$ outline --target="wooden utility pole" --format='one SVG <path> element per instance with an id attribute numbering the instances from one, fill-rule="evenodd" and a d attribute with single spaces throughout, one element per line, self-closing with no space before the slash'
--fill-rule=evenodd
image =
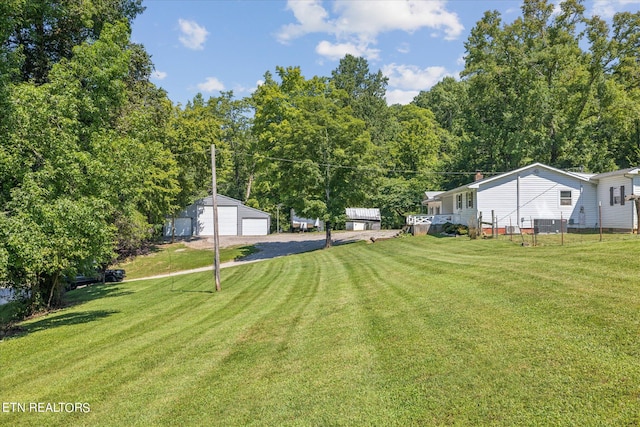
<path id="1" fill-rule="evenodd" d="M 214 269 L 215 285 L 216 291 L 221 291 L 220 276 L 220 265 L 219 242 L 218 220 L 217 197 L 217 185 L 216 170 L 215 151 L 215 147 L 212 143 L 211 148 L 212 178 L 212 195 L 213 203 L 214 249 Z"/>

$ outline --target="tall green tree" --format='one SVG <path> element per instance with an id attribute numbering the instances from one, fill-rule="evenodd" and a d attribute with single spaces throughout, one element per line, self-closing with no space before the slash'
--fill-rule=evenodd
<path id="1" fill-rule="evenodd" d="M 346 91 L 345 105 L 351 107 L 354 116 L 364 121 L 373 143 L 377 147 L 383 147 L 394 135 L 393 118 L 385 98 L 388 79 L 381 71 L 371 72 L 368 61 L 364 58 L 348 54 L 341 59 L 337 68 L 331 72 L 331 81 L 337 89 Z"/>
<path id="2" fill-rule="evenodd" d="M 216 151 L 222 149 L 219 145 L 220 123 L 207 107 L 206 103 L 201 94 L 197 94 L 184 108 L 175 107 L 169 130 L 168 147 L 175 157 L 179 171 L 178 178 L 180 191 L 176 199 L 176 202 L 172 214 L 192 203 L 197 199 L 206 195 L 206 189 L 211 187 L 211 144 L 217 144 Z M 224 161 L 223 156 L 216 156 L 218 166 Z"/>
<path id="3" fill-rule="evenodd" d="M 0 218 L 0 241 L 8 260 L 4 271 L 5 283 L 30 295 L 33 307 L 58 305 L 61 300 L 64 278 L 110 263 L 114 259 L 123 235 L 127 238 L 150 234 L 151 220 L 160 217 L 177 191 L 173 159 L 153 130 L 155 114 L 144 109 L 136 109 L 135 115 L 129 103 L 132 98 L 132 59 L 134 53 L 129 42 L 130 31 L 126 23 L 106 24 L 98 40 L 75 47 L 71 59 L 64 58 L 51 68 L 48 82 L 40 85 L 28 81 L 11 86 L 12 115 L 7 140 L 7 151 L 11 153 L 11 187 L 3 207 L 5 211 Z"/>
<path id="4" fill-rule="evenodd" d="M 62 59 L 71 57 L 75 46 L 87 41 L 94 41 L 98 39 L 105 24 L 123 20 L 130 24 L 137 15 L 143 11 L 142 0 L 86 0 L 80 1 L 58 0 L 21 0 L 16 7 L 12 7 L 10 16 L 14 16 L 12 32 L 4 44 L 12 51 L 18 51 L 23 57 L 21 69 L 21 80 L 41 84 L 48 81 L 48 75 L 53 65 Z"/>
<path id="5" fill-rule="evenodd" d="M 235 99 L 232 91 L 221 93 L 219 97 L 211 97 L 207 103 L 207 107 L 220 124 L 220 143 L 224 148 L 227 156 L 223 171 L 223 181 L 219 187 L 222 193 L 242 201 L 250 202 L 257 171 L 257 163 L 255 156 L 257 149 L 257 145 L 251 130 L 252 123 L 251 112 L 251 107 L 249 99 Z M 252 204 L 258 203 L 253 199 Z"/>
<path id="6" fill-rule="evenodd" d="M 445 132 L 441 134 L 447 148 L 448 156 L 443 156 L 440 171 L 458 171 L 473 172 L 472 165 L 470 168 L 466 154 L 460 147 L 467 149 L 470 145 L 470 137 L 466 113 L 469 103 L 467 80 L 457 80 L 451 77 L 446 77 L 427 91 L 421 91 L 411 103 L 423 108 L 430 110 L 433 114 L 436 121 Z M 454 188 L 468 182 L 472 177 L 459 173 L 441 174 L 440 187 L 429 187 L 432 188 Z"/>
<path id="7" fill-rule="evenodd" d="M 378 178 L 376 188 L 371 197 L 371 203 L 381 209 L 385 227 L 398 228 L 404 224 L 405 215 L 419 213 L 425 190 L 439 188 L 442 184 L 442 171 L 449 163 L 450 156 L 454 154 L 455 146 L 447 131 L 440 126 L 431 110 L 412 104 L 407 105 L 394 105 L 390 109 L 393 119 L 394 137 L 384 145 L 384 154 L 378 158 L 383 161 L 384 173 Z"/>
<path id="8" fill-rule="evenodd" d="M 266 82 L 257 89 L 253 101 L 256 108 L 254 132 L 263 147 L 270 147 L 270 161 L 278 166 L 271 169 L 272 179 L 278 181 L 280 201 L 305 216 L 322 218 L 326 226 L 326 236 L 325 247 L 331 247 L 331 230 L 344 216 L 346 207 L 356 205 L 366 199 L 367 192 L 373 180 L 370 158 L 373 148 L 364 121 L 354 118 L 351 107 L 345 103 L 346 93 L 334 87 L 327 79 L 316 77 L 306 80 L 298 67 L 276 69 L 281 82 L 277 83 L 267 75 Z"/>
<path id="9" fill-rule="evenodd" d="M 554 13 L 554 5 L 546 0 L 524 0 L 521 17 L 503 26 L 499 12 L 487 12 L 473 29 L 465 46 L 467 50 L 465 69 L 462 74 L 468 84 L 468 104 L 464 113 L 468 140 L 462 140 L 462 154 L 465 164 L 477 169 L 503 171 L 537 160 L 559 167 L 585 167 L 591 170 L 608 170 L 620 165 L 622 160 L 616 153 L 628 157 L 630 150 L 620 150 L 633 139 L 633 122 L 638 113 L 633 108 L 625 113 L 618 106 L 632 106 L 634 97 L 629 98 L 623 82 L 632 81 L 622 77 L 625 64 L 634 64 L 629 55 L 637 57 L 638 15 L 624 14 L 615 16 L 613 31 L 598 17 L 587 18 L 581 0 L 570 0 L 560 3 L 560 13 Z"/>

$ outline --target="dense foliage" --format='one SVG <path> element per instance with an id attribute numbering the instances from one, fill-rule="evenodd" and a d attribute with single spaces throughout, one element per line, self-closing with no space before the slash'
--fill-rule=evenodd
<path id="1" fill-rule="evenodd" d="M 63 52 L 48 52 L 47 60 L 35 66 L 27 53 L 32 44 L 15 46 L 17 40 L 38 25 L 19 24 L 24 17 L 19 15 L 6 28 L 2 68 L 15 71 L 7 74 L 6 91 L 2 93 L 2 144 L 0 148 L 1 212 L 0 219 L 0 281 L 30 298 L 30 309 L 60 304 L 65 282 L 78 273 L 88 273 L 112 263 L 118 256 L 134 252 L 154 233 L 154 228 L 174 206 L 178 191 L 177 166 L 166 146 L 166 123 L 170 117 L 171 105 L 165 94 L 148 81 L 152 66 L 143 48 L 130 42 L 128 19 L 116 19 L 91 30 L 84 41 Z M 54 5 L 38 2 L 23 4 L 16 2 L 29 15 L 37 5 L 58 10 Z M 55 45 L 59 47 L 71 40 L 69 29 Z M 26 69 L 39 70 L 37 75 L 25 74 Z M 23 31 L 16 32 L 15 25 L 25 25 Z M 54 25 L 47 20 L 47 32 Z M 47 43 L 35 50 L 46 49 Z"/>
<path id="2" fill-rule="evenodd" d="M 465 45 L 467 52 L 461 81 L 446 79 L 427 92 L 421 93 L 414 101 L 417 105 L 433 109 L 441 125 L 458 137 L 460 145 L 455 164 L 457 168 L 478 169 L 488 171 L 505 171 L 536 161 L 563 168 L 582 168 L 592 171 L 603 171 L 639 164 L 640 121 L 640 13 L 620 13 L 614 17 L 611 28 L 599 16 L 587 17 L 580 1 L 568 0 L 561 3 L 559 13 L 554 13 L 554 4 L 543 0 L 526 0 L 522 7 L 522 16 L 509 24 L 502 23 L 499 12 L 487 12 L 472 30 Z"/>
<path id="3" fill-rule="evenodd" d="M 130 22 L 144 10 L 140 0 L 114 0 L 71 2 L 56 0 L 4 0 L 0 5 L 0 258 L 0 286 L 10 286 L 30 296 L 32 308 L 59 303 L 66 278 L 104 266 L 136 252 L 158 233 L 165 219 L 211 190 L 211 146 L 215 144 L 219 192 L 274 214 L 294 208 L 301 215 L 325 220 L 329 246 L 331 229 L 344 221 L 345 207 L 380 207 L 385 227 L 400 227 L 406 214 L 419 212 L 424 190 L 448 189 L 472 179 L 474 171 L 502 172 L 537 160 L 556 167 L 600 172 L 640 164 L 640 13 L 619 13 L 608 23 L 596 16 L 588 17 L 580 0 L 565 0 L 558 11 L 547 0 L 524 0 L 520 18 L 505 24 L 498 12 L 487 11 L 466 40 L 465 66 L 460 79 L 449 77 L 418 95 L 410 105 L 386 105 L 387 78 L 379 71 L 371 71 L 366 59 L 346 55 L 329 76 L 305 77 L 300 67 L 276 67 L 250 97 L 237 100 L 230 91 L 208 99 L 199 94 L 185 106 L 171 104 L 165 93 L 149 81 L 153 65 L 143 46 L 130 42 Z"/>

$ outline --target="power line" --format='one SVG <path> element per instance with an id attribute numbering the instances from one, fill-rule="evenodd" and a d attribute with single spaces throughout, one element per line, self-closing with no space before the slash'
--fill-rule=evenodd
<path id="1" fill-rule="evenodd" d="M 318 165 L 324 167 L 347 169 L 365 171 L 379 171 L 396 173 L 417 174 L 453 175 L 472 175 L 478 173 L 478 171 L 436 171 L 432 170 L 428 171 L 405 170 L 388 168 L 382 166 L 370 167 L 363 167 L 342 165 L 333 163 L 317 162 Z M 305 160 L 291 159 L 245 153 L 240 153 L 238 154 L 257 159 L 263 159 L 290 163 L 294 164 L 297 163 L 301 164 L 305 162 Z M 497 175 L 504 172 L 482 172 L 483 174 L 490 175 Z"/>
<path id="2" fill-rule="evenodd" d="M 340 169 L 347 169 L 363 171 L 376 171 L 388 173 L 415 174 L 421 174 L 440 175 L 444 176 L 451 175 L 473 175 L 480 172 L 484 175 L 498 175 L 506 172 L 502 172 L 470 171 L 443 171 L 427 170 L 419 171 L 388 168 L 383 166 L 367 167 L 351 166 L 332 163 L 321 162 L 317 162 L 318 166 Z M 234 154 L 257 160 L 269 160 L 289 163 L 294 164 L 301 164 L 307 162 L 307 160 L 285 158 L 269 156 L 258 154 L 254 154 L 243 152 L 239 152 Z M 207 155 L 207 160 L 210 149 L 202 150 L 172 154 L 175 156 L 182 156 L 194 154 Z"/>

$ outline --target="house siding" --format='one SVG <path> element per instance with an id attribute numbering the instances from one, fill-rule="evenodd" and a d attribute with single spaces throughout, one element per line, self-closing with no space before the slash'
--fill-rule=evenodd
<path id="1" fill-rule="evenodd" d="M 607 229 L 624 231 L 631 230 L 637 227 L 634 211 L 634 203 L 631 201 L 618 202 L 611 205 L 611 188 L 615 188 L 619 189 L 624 185 L 624 194 L 627 196 L 633 194 L 638 194 L 638 177 L 630 178 L 623 175 L 609 177 L 600 179 L 598 189 L 598 202 L 601 203 L 602 219 L 602 227 Z"/>
<path id="2" fill-rule="evenodd" d="M 566 221 L 569 229 L 594 229 L 601 226 L 608 231 L 628 232 L 639 229 L 638 218 L 634 201 L 624 199 L 631 195 L 640 196 L 640 171 L 638 167 L 597 174 L 575 173 L 562 171 L 539 163 L 535 163 L 516 170 L 493 177 L 480 180 L 434 196 L 429 205 L 442 201 L 442 215 L 455 214 L 463 224 L 481 215 L 484 223 L 490 222 L 493 215 L 500 233 L 510 226 L 530 229 L 537 225 L 543 227 L 542 223 L 536 224 L 536 220 L 546 220 L 552 227 L 546 231 L 559 230 L 555 221 L 562 219 Z M 473 194 L 475 206 L 468 207 L 467 196 Z M 489 224 L 483 224 L 483 228 L 489 228 Z M 462 199 L 462 206 L 458 205 Z"/>
<path id="3" fill-rule="evenodd" d="M 517 174 L 511 174 L 481 186 L 478 191 L 478 210 L 483 213 L 483 217 L 486 222 L 493 208 L 498 223 L 498 228 L 503 228 L 510 225 L 525 228 L 532 228 L 534 219 L 565 219 L 573 227 L 578 228 L 593 227 L 597 222 L 597 215 L 593 208 L 596 198 L 596 185 L 540 167 L 534 167 L 522 171 Z M 561 205 L 560 199 L 561 191 L 571 191 L 571 205 Z"/>

